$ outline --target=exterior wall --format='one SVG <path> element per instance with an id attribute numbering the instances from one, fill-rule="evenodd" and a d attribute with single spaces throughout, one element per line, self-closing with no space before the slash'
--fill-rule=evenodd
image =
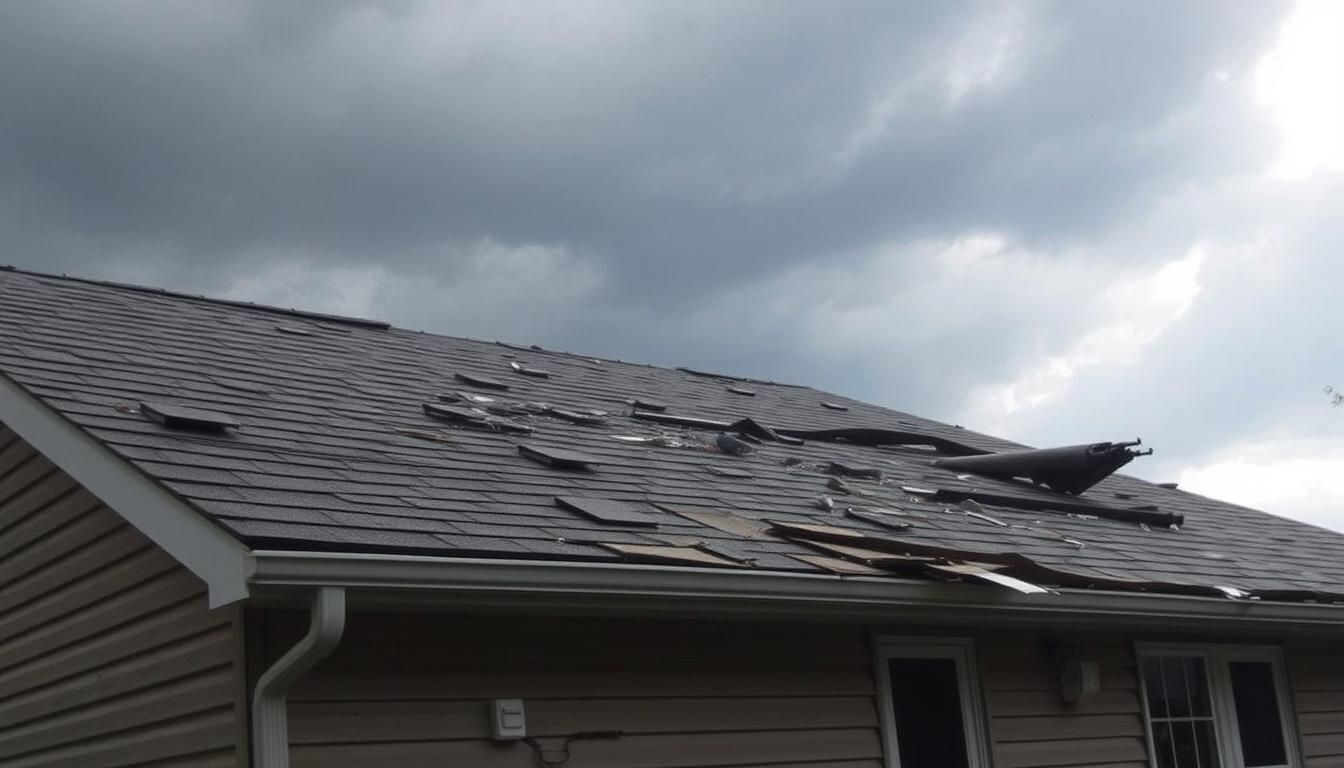
<path id="1" fill-rule="evenodd" d="M 1344 768 L 1344 640 L 1292 643 L 1288 648 L 1287 664 L 1295 683 L 1295 700 L 1305 768 Z"/>
<path id="2" fill-rule="evenodd" d="M 620 739 L 574 742 L 572 765 L 586 768 L 789 764 L 798 768 L 879 768 L 882 760 L 868 638 L 861 627 L 740 625 L 603 620 L 412 617 L 353 614 L 340 648 L 299 683 L 291 697 L 290 726 L 293 765 L 306 766 L 460 765 L 529 768 L 536 765 L 526 744 L 491 744 L 487 701 L 497 697 L 524 697 L 529 733 L 549 746 L 560 746 L 556 737 L 577 731 L 622 730 Z M 302 633 L 302 621 L 268 619 L 265 634 L 265 657 L 273 660 Z"/>
<path id="3" fill-rule="evenodd" d="M 243 711 L 239 613 L 236 609 L 207 610 L 204 584 L 0 424 L 0 764 L 10 768 L 73 766 L 92 768 L 151 764 L 155 766 L 240 766 Z"/>

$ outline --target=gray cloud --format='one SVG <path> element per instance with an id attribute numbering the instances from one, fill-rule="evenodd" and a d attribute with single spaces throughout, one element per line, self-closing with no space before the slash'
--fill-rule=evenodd
<path id="1" fill-rule="evenodd" d="M 1263 180 L 1279 137 L 1247 86 L 1288 9 L 1285 4 L 1157 3 L 565 3 L 143 3 L 46 2 L 0 4 L 0 261 L 386 317 L 408 326 L 814 383 L 945 419 L 986 419 L 986 392 L 1024 391 L 1045 362 L 1085 353 L 1096 334 L 1124 326 L 1124 290 L 1148 313 L 1146 279 L 1200 245 L 1199 293 L 1178 320 L 1135 324 L 1137 359 L 1083 362 L 1047 401 L 986 423 L 1030 442 L 1146 434 L 1176 458 L 1153 469 L 1169 473 L 1229 442 L 1286 428 L 1319 436 L 1320 427 L 1292 405 L 1341 375 L 1326 368 L 1340 341 L 1314 318 L 1332 307 L 1341 229 L 1337 178 L 1284 186 Z"/>

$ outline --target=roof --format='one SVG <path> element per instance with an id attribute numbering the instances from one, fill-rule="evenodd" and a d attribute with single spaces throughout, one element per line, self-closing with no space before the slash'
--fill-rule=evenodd
<path id="1" fill-rule="evenodd" d="M 0 274 L 0 373 L 249 548 L 607 563 L 660 563 L 761 572 L 820 573 L 989 582 L 1020 591 L 1053 586 L 1332 602 L 1344 589 L 1344 535 L 1116 474 L 1076 496 L 934 464 L 949 455 L 1019 450 L 1018 444 L 811 388 L 397 329 L 382 323 L 195 297 L 136 287 L 10 270 Z M 932 445 L 868 445 L 815 437 L 823 430 L 887 430 Z M 787 438 L 756 442 L 741 420 Z"/>

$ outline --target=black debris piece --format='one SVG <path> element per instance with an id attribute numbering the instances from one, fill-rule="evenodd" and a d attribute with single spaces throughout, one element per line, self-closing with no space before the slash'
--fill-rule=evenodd
<path id="1" fill-rule="evenodd" d="M 627 401 L 634 409 L 639 410 L 658 412 L 665 412 L 668 406 L 664 403 L 644 398 L 635 398 Z"/>
<path id="2" fill-rule="evenodd" d="M 570 510 L 590 519 L 614 525 L 622 525 L 647 528 L 656 528 L 660 521 L 658 516 L 651 512 L 641 508 L 639 504 L 602 499 L 564 496 L 555 498 L 556 506 Z"/>
<path id="3" fill-rule="evenodd" d="M 530 367 L 523 364 L 517 361 L 510 362 L 510 367 L 519 374 L 531 377 L 547 379 L 551 374 L 547 371 Z"/>
<path id="4" fill-rule="evenodd" d="M 1082 493 L 1138 456 L 1151 454 L 1151 449 L 1146 451 L 1132 450 L 1142 442 L 1137 440 L 1130 442 L 1105 442 L 1056 448 L 1006 452 L 935 460 L 934 465 L 956 471 L 964 471 L 1002 479 L 1025 478 L 1056 491 L 1077 495 Z"/>
<path id="5" fill-rule="evenodd" d="M 509 385 L 499 381 L 483 377 L 458 372 L 454 374 L 454 378 L 461 382 L 475 387 L 492 390 L 505 391 L 509 389 Z"/>
<path id="6" fill-rule="evenodd" d="M 831 474 L 841 477 L 848 477 L 874 480 L 880 482 L 883 478 L 883 472 L 878 468 L 857 466 L 833 460 L 829 465 L 827 471 Z"/>
<path id="7" fill-rule="evenodd" d="M 834 500 L 827 496 L 822 494 L 814 503 L 817 508 L 827 512 L 833 511 L 835 506 Z"/>
<path id="8" fill-rule="evenodd" d="M 756 421 L 749 417 L 744 417 L 731 425 L 732 429 L 742 436 L 764 441 L 779 442 L 790 445 L 802 445 L 804 441 L 798 438 L 780 434 L 775 430 Z"/>
<path id="9" fill-rule="evenodd" d="M 1166 526 L 1183 524 L 1184 519 L 1182 514 L 1154 510 L 1111 507 L 1063 496 L 1051 498 L 1038 496 L 1018 496 L 986 490 L 938 489 L 933 493 L 933 499 L 940 502 L 957 503 L 970 499 L 985 504 L 1015 509 L 1080 514 L 1121 521 Z"/>
<path id="10" fill-rule="evenodd" d="M 832 477 L 827 482 L 826 487 L 837 492 L 849 495 L 853 493 L 851 487 L 842 479 L 838 477 Z"/>
<path id="11" fill-rule="evenodd" d="M 746 479 L 754 477 L 749 471 L 734 467 L 723 467 L 712 465 L 706 465 L 705 469 L 711 473 L 719 476 Z"/>
<path id="12" fill-rule="evenodd" d="M 736 386 L 729 386 L 725 389 L 730 393 L 743 396 L 754 397 L 757 393 L 753 390 Z"/>
<path id="13" fill-rule="evenodd" d="M 893 531 L 906 531 L 914 527 L 911 523 L 893 514 L 877 512 L 864 509 L 847 508 L 845 512 L 847 517 L 868 522 Z"/>
<path id="14" fill-rule="evenodd" d="M 630 415 L 635 419 L 674 426 L 696 429 L 719 430 L 726 430 L 732 427 L 731 423 L 723 421 L 655 412 L 646 412 L 636 411 Z"/>
<path id="15" fill-rule="evenodd" d="M 222 413 L 178 405 L 140 401 L 139 412 L 147 418 L 168 428 L 204 432 L 222 432 L 227 429 L 241 427 L 240 423 L 233 417 Z"/>
<path id="16" fill-rule="evenodd" d="M 736 456 L 742 456 L 750 453 L 755 450 L 749 443 L 731 434 L 725 432 L 719 434 L 716 439 L 716 446 L 725 454 Z"/>
<path id="17" fill-rule="evenodd" d="M 311 336 L 312 332 L 307 328 L 302 326 L 290 324 L 278 324 L 274 326 L 276 331 L 292 335 Z"/>
<path id="18" fill-rule="evenodd" d="M 548 446 L 532 445 L 519 445 L 518 450 L 520 454 L 538 463 L 560 469 L 590 470 L 601 463 L 596 459 L 577 452 Z"/>
<path id="19" fill-rule="evenodd" d="M 800 429 L 775 429 L 778 434 L 806 440 L 812 440 L 832 442 L 842 442 L 872 447 L 896 445 L 901 446 L 928 446 L 951 456 L 967 456 L 984 454 L 984 451 L 944 438 L 916 432 L 871 428 L 843 428 L 839 429 L 806 430 Z"/>
<path id="20" fill-rule="evenodd" d="M 1159 487 L 1166 489 L 1174 490 L 1178 489 L 1178 482 L 1161 482 L 1155 484 Z"/>
<path id="21" fill-rule="evenodd" d="M 828 401 L 821 401 L 821 406 L 828 409 L 839 411 L 848 411 L 849 407 L 844 405 Z"/>

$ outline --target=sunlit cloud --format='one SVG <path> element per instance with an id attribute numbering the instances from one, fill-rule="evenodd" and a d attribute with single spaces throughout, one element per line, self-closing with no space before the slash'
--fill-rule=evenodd
<path id="1" fill-rule="evenodd" d="M 1281 155 L 1271 173 L 1286 178 L 1304 178 L 1319 169 L 1334 171 L 1344 170 L 1344 44 L 1344 4 L 1333 0 L 1301 0 L 1282 28 L 1278 44 L 1259 64 L 1256 81 L 1258 100 L 1272 115 L 1282 135 Z"/>
<path id="2" fill-rule="evenodd" d="M 1204 462 L 1185 468 L 1179 475 L 1180 487 L 1193 492 L 1261 509 L 1292 518 L 1344 531 L 1344 471 L 1344 439 L 1270 441 L 1241 445 L 1222 452 Z"/>

